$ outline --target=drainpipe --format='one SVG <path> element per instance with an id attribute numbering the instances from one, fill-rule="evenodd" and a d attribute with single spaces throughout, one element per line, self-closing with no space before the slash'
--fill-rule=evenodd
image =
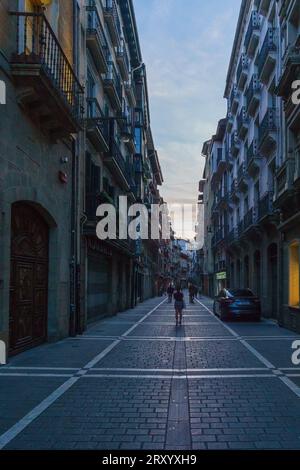
<path id="1" fill-rule="evenodd" d="M 76 283 L 77 274 L 76 276 L 77 266 L 77 232 L 76 228 L 77 214 L 77 188 L 76 181 L 77 175 L 76 152 L 76 141 L 72 137 L 72 172 L 71 203 L 71 250 L 70 273 L 70 309 L 69 330 L 69 334 L 74 337 L 76 334 Z"/>

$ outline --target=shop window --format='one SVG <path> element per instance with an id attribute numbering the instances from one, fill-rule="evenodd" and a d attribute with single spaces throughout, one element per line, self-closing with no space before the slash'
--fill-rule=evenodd
<path id="1" fill-rule="evenodd" d="M 289 302 L 290 306 L 295 307 L 300 307 L 300 248 L 300 243 L 293 243 L 289 249 Z"/>

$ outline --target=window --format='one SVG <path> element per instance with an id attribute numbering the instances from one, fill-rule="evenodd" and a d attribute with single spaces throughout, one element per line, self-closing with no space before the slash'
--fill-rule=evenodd
<path id="1" fill-rule="evenodd" d="M 140 127 L 136 127 L 135 130 L 135 138 L 136 152 L 137 154 L 141 154 L 142 152 L 142 141 L 141 143 L 142 135 L 142 131 Z"/>
<path id="2" fill-rule="evenodd" d="M 300 307 L 300 267 L 299 269 L 300 261 L 300 243 L 297 242 L 290 245 L 289 252 L 289 305 L 293 307 Z"/>

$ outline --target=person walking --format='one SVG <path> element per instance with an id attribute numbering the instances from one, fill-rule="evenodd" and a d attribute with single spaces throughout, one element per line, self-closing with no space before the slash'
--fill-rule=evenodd
<path id="1" fill-rule="evenodd" d="M 193 304 L 194 302 L 195 290 L 193 284 L 190 284 L 189 287 L 189 298 L 190 304 Z"/>
<path id="2" fill-rule="evenodd" d="M 169 284 L 169 285 L 167 289 L 168 299 L 168 303 L 171 303 L 172 301 L 173 294 L 174 292 L 174 288 L 172 284 Z"/>
<path id="3" fill-rule="evenodd" d="M 176 321 L 176 328 L 179 324 L 180 326 L 182 325 L 183 309 L 185 308 L 184 295 L 179 286 L 178 286 L 175 291 L 174 296 L 175 304 L 174 302 Z"/>

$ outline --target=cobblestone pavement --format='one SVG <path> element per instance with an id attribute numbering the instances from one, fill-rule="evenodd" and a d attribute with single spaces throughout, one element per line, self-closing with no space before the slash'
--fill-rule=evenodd
<path id="1" fill-rule="evenodd" d="M 209 449 L 300 449 L 300 368 L 292 365 L 292 343 L 300 336 L 280 328 L 269 320 L 258 323 L 222 323 L 211 313 L 212 303 L 209 299 L 201 299 L 195 304 L 187 307 L 182 328 L 175 328 L 173 307 L 163 298 L 149 300 L 134 309 L 94 324 L 83 336 L 36 348 L 13 358 L 6 367 L 0 367 L 0 449 L 161 449 L 176 450 Z"/>

